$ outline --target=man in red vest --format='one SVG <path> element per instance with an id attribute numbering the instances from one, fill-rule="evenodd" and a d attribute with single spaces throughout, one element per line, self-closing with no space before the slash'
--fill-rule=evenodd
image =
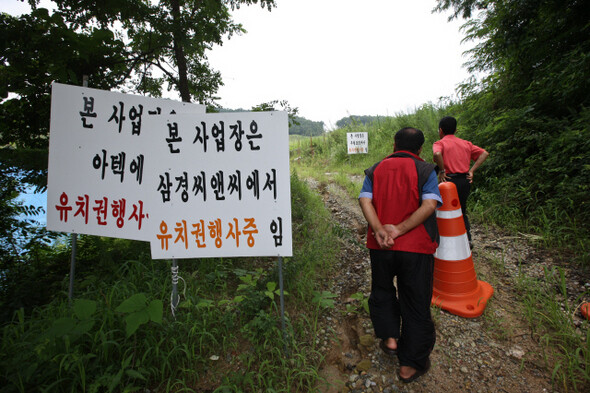
<path id="1" fill-rule="evenodd" d="M 448 116 L 440 120 L 439 125 L 439 134 L 440 140 L 433 144 L 433 160 L 441 170 L 439 173 L 439 178 L 440 182 L 449 181 L 453 182 L 456 186 L 463 217 L 470 246 L 472 245 L 472 240 L 469 222 L 466 209 L 475 170 L 486 160 L 490 153 L 466 140 L 459 138 L 454 135 L 457 127 L 457 122 L 455 118 Z M 475 161 L 474 162 L 470 169 L 471 161 Z"/>
<path id="2" fill-rule="evenodd" d="M 366 176 L 359 198 L 360 206 L 369 225 L 367 240 L 371 261 L 372 285 L 369 303 L 370 314 L 376 336 L 381 339 L 380 346 L 388 355 L 397 354 L 400 364 L 399 376 L 402 381 L 411 382 L 428 371 L 430 367 L 430 357 L 435 341 L 435 331 L 430 311 L 433 283 L 434 258 L 432 254 L 436 251 L 438 238 L 435 209 L 443 203 L 438 188 L 435 165 L 424 162 L 419 156 L 425 139 L 422 131 L 408 127 L 397 131 L 394 141 L 394 153 L 365 171 Z M 392 281 L 397 277 L 397 290 Z"/>

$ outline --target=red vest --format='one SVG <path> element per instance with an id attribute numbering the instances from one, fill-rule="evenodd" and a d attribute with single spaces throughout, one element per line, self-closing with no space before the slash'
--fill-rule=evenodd
<path id="1" fill-rule="evenodd" d="M 426 163 L 417 156 L 408 152 L 396 152 L 366 171 L 367 176 L 372 176 L 373 192 L 373 197 L 372 201 L 380 221 L 383 224 L 398 224 L 410 217 L 413 212 L 418 209 L 421 203 L 421 188 L 435 166 Z M 391 250 L 411 252 L 426 254 L 433 254 L 438 246 L 436 240 L 436 234 L 429 234 L 424 224 L 420 224 L 414 229 L 395 239 L 395 243 Z M 367 239 L 367 247 L 373 249 L 381 249 L 374 237 L 372 229 L 369 227 Z M 428 220 L 435 220 L 435 213 Z"/>

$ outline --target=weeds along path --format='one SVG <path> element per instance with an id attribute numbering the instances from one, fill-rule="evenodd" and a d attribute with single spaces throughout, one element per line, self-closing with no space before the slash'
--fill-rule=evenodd
<path id="1" fill-rule="evenodd" d="M 477 278 L 492 285 L 495 291 L 482 317 L 474 318 L 462 318 L 436 308 L 432 308 L 437 334 L 437 342 L 431 357 L 432 365 L 430 372 L 413 383 L 405 384 L 398 379 L 398 359 L 389 357 L 380 350 L 368 314 L 363 308 L 359 293 L 366 301 L 370 291 L 370 264 L 368 252 L 364 245 L 366 233 L 366 223 L 356 200 L 334 183 L 322 183 L 307 178 L 307 184 L 321 196 L 340 233 L 341 252 L 334 267 L 333 280 L 322 289 L 337 295 L 335 308 L 327 310 L 322 316 L 322 328 L 315 342 L 326 357 L 320 375 L 326 380 L 317 389 L 322 392 L 549 392 L 561 390 L 552 386 L 550 369 L 547 365 L 541 345 L 532 333 L 525 318 L 515 283 L 519 268 L 528 270 L 526 274 L 534 276 L 543 275 L 543 267 L 553 263 L 550 258 L 527 246 L 517 238 L 504 237 L 500 234 L 474 226 L 473 231 L 474 244 L 473 257 Z"/>

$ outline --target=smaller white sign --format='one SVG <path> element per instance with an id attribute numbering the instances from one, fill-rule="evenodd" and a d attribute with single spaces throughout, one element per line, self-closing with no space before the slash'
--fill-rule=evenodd
<path id="1" fill-rule="evenodd" d="M 368 153 L 368 132 L 357 132 L 355 133 L 347 133 L 347 144 L 348 154 L 364 154 Z"/>

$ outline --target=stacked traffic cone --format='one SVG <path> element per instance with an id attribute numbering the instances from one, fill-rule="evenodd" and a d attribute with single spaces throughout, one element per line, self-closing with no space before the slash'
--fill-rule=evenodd
<path id="1" fill-rule="evenodd" d="M 435 259 L 432 304 L 459 316 L 470 318 L 481 316 L 489 299 L 493 293 L 493 289 L 488 283 L 477 280 L 466 230 L 455 184 L 451 182 L 445 182 L 438 185 L 444 205 L 437 209 L 437 221 L 440 237 L 439 246 L 434 255 Z"/>
<path id="2" fill-rule="evenodd" d="M 590 320 L 590 303 L 586 302 L 581 305 L 581 312 L 584 317 L 589 320 Z"/>

